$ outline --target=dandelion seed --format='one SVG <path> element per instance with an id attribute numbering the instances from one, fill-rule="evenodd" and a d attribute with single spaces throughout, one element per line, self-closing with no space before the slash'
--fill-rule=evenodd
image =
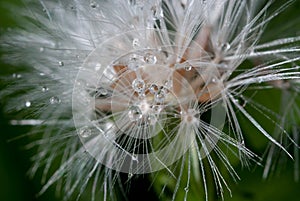
<path id="1" fill-rule="evenodd" d="M 65 194 L 64 199 L 72 200 L 75 193 L 77 200 L 92 182 L 91 200 L 95 200 L 98 192 L 102 193 L 104 200 L 115 199 L 112 191 L 120 186 L 119 192 L 124 192 L 123 186 L 135 181 L 135 175 L 146 174 L 153 176 L 154 185 L 163 186 L 162 191 L 169 190 L 173 194 L 165 199 L 175 201 L 181 190 L 186 201 L 195 190 L 191 183 L 195 180 L 204 191 L 203 199 L 208 200 L 208 181 L 213 179 L 217 193 L 223 198 L 224 189 L 231 191 L 221 168 L 235 180 L 239 178 L 231 162 L 235 156 L 244 165 L 249 165 L 249 161 L 257 161 L 259 157 L 247 148 L 246 133 L 240 122 L 246 120 L 263 136 L 271 142 L 268 151 L 264 177 L 269 175 L 275 151 L 280 150 L 291 156 L 286 147 L 292 143 L 295 148 L 293 156 L 299 161 L 299 137 L 296 127 L 290 125 L 289 118 L 300 117 L 296 97 L 290 102 L 296 112 L 289 114 L 282 110 L 283 117 L 274 120 L 274 112 L 256 100 L 255 95 L 261 91 L 268 97 L 267 89 L 293 90 L 296 95 L 299 91 L 299 48 L 295 43 L 300 41 L 299 36 L 283 38 L 261 44 L 260 39 L 267 24 L 293 2 L 288 1 L 272 13 L 267 13 L 273 2 L 216 0 L 211 1 L 161 0 L 150 1 L 138 0 L 91 1 L 87 2 L 71 1 L 66 3 L 43 0 L 38 3 L 31 1 L 25 2 L 30 11 L 21 8 L 19 19 L 24 25 L 1 34 L 0 47 L 4 53 L 3 60 L 16 66 L 26 64 L 27 68 L 23 71 L 17 71 L 5 79 L 14 84 L 7 86 L 0 94 L 6 101 L 6 112 L 24 109 L 24 119 L 14 119 L 10 121 L 12 125 L 33 125 L 40 136 L 38 141 L 29 143 L 27 147 L 38 147 L 31 173 L 33 175 L 40 169 L 44 168 L 42 177 L 45 182 L 40 194 L 56 183 L 58 190 Z M 277 128 L 275 134 L 270 133 L 260 121 L 262 116 Z M 28 114 L 33 103 L 39 103 L 37 112 Z M 121 173 L 127 173 L 127 182 L 122 182 Z M 299 177 L 299 166 L 295 165 L 295 177 Z M 21 100 L 23 107 L 16 107 Z M 163 184 L 158 183 L 164 178 Z"/>

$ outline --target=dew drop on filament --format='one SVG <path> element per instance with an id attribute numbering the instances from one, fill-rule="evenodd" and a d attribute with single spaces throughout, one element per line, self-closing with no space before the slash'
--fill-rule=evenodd
<path id="1" fill-rule="evenodd" d="M 144 57 L 144 59 L 145 63 L 150 64 L 154 64 L 158 61 L 157 60 L 156 56 L 150 53 L 147 53 Z"/>
<path id="2" fill-rule="evenodd" d="M 127 65 L 129 69 L 135 71 L 139 68 L 140 64 L 138 58 L 138 56 L 134 54 L 130 56 L 128 63 L 128 65 Z"/>
<path id="3" fill-rule="evenodd" d="M 132 156 L 132 161 L 138 162 L 138 158 L 134 153 Z"/>
<path id="4" fill-rule="evenodd" d="M 134 38 L 132 42 L 133 49 L 134 48 L 138 48 L 140 46 L 140 42 L 138 38 Z"/>
<path id="5" fill-rule="evenodd" d="M 192 65 L 191 65 L 187 63 L 187 65 L 186 63 L 184 69 L 187 71 L 191 71 L 192 69 Z"/>
<path id="6" fill-rule="evenodd" d="M 57 104 L 61 102 L 61 101 L 58 97 L 54 96 L 49 99 L 50 104 Z"/>
<path id="7" fill-rule="evenodd" d="M 223 43 L 221 46 L 221 50 L 224 51 L 228 51 L 230 48 L 231 47 L 229 43 Z"/>
<path id="8" fill-rule="evenodd" d="M 105 96 L 108 95 L 108 90 L 104 88 L 100 88 L 99 91 L 99 95 Z"/>
<path id="9" fill-rule="evenodd" d="M 155 5 L 154 6 L 153 5 L 151 9 L 153 20 L 159 20 L 159 19 L 163 18 L 163 12 L 161 8 Z"/>
<path id="10" fill-rule="evenodd" d="M 17 78 L 18 79 L 22 77 L 22 75 L 20 74 L 13 73 L 12 77 L 15 78 Z"/>
<path id="11" fill-rule="evenodd" d="M 154 125 L 157 121 L 156 116 L 153 114 L 149 114 L 147 118 L 147 123 L 150 125 Z"/>
<path id="12" fill-rule="evenodd" d="M 44 86 L 42 88 L 42 92 L 46 92 L 50 89 L 48 87 Z"/>
<path id="13" fill-rule="evenodd" d="M 97 6 L 96 2 L 92 1 L 90 3 L 90 7 L 92 8 L 96 8 Z"/>
<path id="14" fill-rule="evenodd" d="M 138 78 L 136 79 L 132 82 L 132 87 L 134 90 L 135 91 L 138 93 L 140 93 L 144 91 L 145 89 L 145 84 L 143 80 Z"/>
<path id="15" fill-rule="evenodd" d="M 157 85 L 153 83 L 153 85 L 152 83 L 149 87 L 149 92 L 152 94 L 156 94 L 159 88 Z"/>
<path id="16" fill-rule="evenodd" d="M 60 67 L 64 66 L 64 62 L 60 61 L 59 60 L 58 64 Z"/>
<path id="17" fill-rule="evenodd" d="M 155 95 L 155 97 L 154 97 L 156 102 L 159 103 L 163 103 L 165 100 L 166 94 L 166 90 L 164 88 L 160 88 L 162 89 L 159 89 Z"/>
<path id="18" fill-rule="evenodd" d="M 131 121 L 137 121 L 142 118 L 142 112 L 138 106 L 133 106 L 135 105 L 129 107 L 128 116 Z"/>
<path id="19" fill-rule="evenodd" d="M 82 138 L 86 138 L 90 136 L 91 136 L 91 131 L 88 127 L 84 127 L 79 130 L 79 134 Z"/>
<path id="20" fill-rule="evenodd" d="M 99 71 L 101 68 L 101 64 L 99 63 L 98 62 L 95 66 L 95 71 Z"/>
<path id="21" fill-rule="evenodd" d="M 31 102 L 30 101 L 26 101 L 25 104 L 26 107 L 30 107 L 31 106 Z"/>
<path id="22" fill-rule="evenodd" d="M 160 105 L 152 105 L 151 108 L 153 113 L 155 114 L 159 114 L 161 112 L 162 108 Z"/>

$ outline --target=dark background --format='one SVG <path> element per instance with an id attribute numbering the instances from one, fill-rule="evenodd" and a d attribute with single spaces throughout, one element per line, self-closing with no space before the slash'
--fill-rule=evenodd
<path id="1" fill-rule="evenodd" d="M 28 179 L 27 172 L 31 166 L 30 157 L 32 154 L 27 150 L 23 146 L 31 140 L 27 138 L 22 138 L 12 141 L 9 140 L 25 133 L 30 130 L 30 127 L 22 126 L 10 126 L 8 123 L 9 116 L 3 110 L 4 100 L 0 99 L 0 201 L 45 201 L 49 200 L 54 201 L 54 192 L 51 190 L 38 198 L 34 195 L 41 189 L 40 178 Z M 291 159 L 281 166 L 285 166 L 282 170 L 266 180 L 262 180 L 262 172 L 263 168 L 258 166 L 251 166 L 251 170 L 238 168 L 238 172 L 242 180 L 237 183 L 229 182 L 233 196 L 231 199 L 227 192 L 225 195 L 225 201 L 281 201 L 283 200 L 296 201 L 300 200 L 300 183 L 295 181 L 293 175 L 293 163 Z M 300 11 L 299 0 L 297 0 L 295 4 L 289 8 L 287 12 L 279 16 L 278 20 L 274 20 L 268 28 L 271 30 L 276 30 L 276 32 L 272 31 L 267 32 L 263 40 L 277 38 L 278 36 L 293 35 L 300 35 L 299 28 L 300 20 L 299 19 Z M 7 17 L 7 11 L 3 5 L 7 2 L 13 2 L 9 0 L 0 0 L 0 28 L 4 29 L 5 27 L 14 26 L 15 22 L 11 18 Z M 10 66 L 3 64 L 0 59 L 0 76 L 3 76 Z M 132 190 L 130 200 L 134 200 L 134 190 Z M 286 1 L 276 1 L 277 6 Z M 6 85 L 0 81 L 0 89 Z M 290 30 L 290 32 L 285 32 L 285 30 Z M 3 34 L 3 29 L 0 33 Z"/>

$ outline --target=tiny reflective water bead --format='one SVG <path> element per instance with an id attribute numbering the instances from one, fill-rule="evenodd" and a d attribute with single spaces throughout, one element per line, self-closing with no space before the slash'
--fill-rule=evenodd
<path id="1" fill-rule="evenodd" d="M 163 103 L 165 100 L 167 92 L 165 88 L 161 87 L 157 92 L 154 97 L 156 102 L 159 103 Z"/>
<path id="2" fill-rule="evenodd" d="M 150 125 L 154 125 L 157 121 L 157 119 L 155 115 L 153 114 L 149 114 L 147 118 L 147 123 Z"/>
<path id="3" fill-rule="evenodd" d="M 17 79 L 22 77 L 22 75 L 20 74 L 13 73 L 12 76 L 13 78 L 17 78 Z"/>
<path id="4" fill-rule="evenodd" d="M 46 92 L 50 89 L 48 87 L 44 86 L 42 88 L 42 92 Z"/>
<path id="5" fill-rule="evenodd" d="M 229 50 L 231 46 L 230 45 L 229 43 L 223 43 L 221 46 L 221 50 L 224 51 L 225 51 Z"/>
<path id="6" fill-rule="evenodd" d="M 133 175 L 132 173 L 128 173 L 128 179 L 130 179 L 134 176 Z"/>
<path id="7" fill-rule="evenodd" d="M 134 71 L 138 69 L 140 65 L 140 63 L 138 59 L 138 56 L 135 54 L 134 54 L 130 56 L 128 63 L 128 67 L 129 69 Z"/>
<path id="8" fill-rule="evenodd" d="M 86 126 L 82 128 L 78 131 L 80 132 L 78 132 L 81 137 L 86 138 L 90 136 L 92 135 L 90 134 L 92 134 L 90 129 Z"/>
<path id="9" fill-rule="evenodd" d="M 50 104 L 57 104 L 61 102 L 61 101 L 58 97 L 54 96 L 49 99 Z"/>
<path id="10" fill-rule="evenodd" d="M 30 107 L 31 106 L 31 102 L 30 101 L 26 101 L 25 104 L 26 107 Z"/>
<path id="11" fill-rule="evenodd" d="M 98 62 L 95 66 L 95 71 L 99 71 L 101 68 L 101 64 L 99 63 Z"/>
<path id="12" fill-rule="evenodd" d="M 134 38 L 132 42 L 132 46 L 135 48 L 138 48 L 140 46 L 140 42 L 138 38 Z"/>
<path id="13" fill-rule="evenodd" d="M 132 160 L 136 162 L 138 162 L 138 158 L 134 153 L 132 156 Z"/>
<path id="14" fill-rule="evenodd" d="M 106 96 L 108 94 L 108 90 L 104 88 L 99 88 L 98 91 L 99 95 Z"/>
<path id="15" fill-rule="evenodd" d="M 157 85 L 153 83 L 153 85 L 152 83 L 149 87 L 149 92 L 152 94 L 156 94 L 159 88 Z"/>
<path id="16" fill-rule="evenodd" d="M 90 7 L 92 8 L 96 8 L 97 6 L 97 4 L 93 1 L 90 2 Z"/>
<path id="17" fill-rule="evenodd" d="M 144 57 L 144 62 L 148 64 L 154 64 L 158 61 L 157 60 L 156 56 L 151 53 L 147 53 Z"/>
<path id="18" fill-rule="evenodd" d="M 60 61 L 59 60 L 58 64 L 60 67 L 64 66 L 64 62 Z"/>
<path id="19" fill-rule="evenodd" d="M 169 80 L 165 80 L 164 83 L 164 87 L 168 89 L 171 89 L 173 86 L 173 80 L 171 79 L 167 79 Z"/>
<path id="20" fill-rule="evenodd" d="M 216 78 L 218 77 L 212 77 L 211 81 L 212 83 L 216 83 L 218 79 Z"/>
<path id="21" fill-rule="evenodd" d="M 151 7 L 152 16 L 153 20 L 158 20 L 162 18 L 163 18 L 163 10 L 159 7 L 155 5 Z"/>
<path id="22" fill-rule="evenodd" d="M 153 113 L 155 114 L 159 114 L 161 111 L 162 110 L 162 106 L 158 105 L 152 105 L 151 108 Z"/>
<path id="23" fill-rule="evenodd" d="M 131 106 L 130 106 L 128 110 L 129 110 L 128 113 L 128 117 L 129 117 L 131 121 L 137 121 L 142 118 L 142 112 L 138 106 L 133 106 L 135 105 Z"/>
<path id="24" fill-rule="evenodd" d="M 145 84 L 143 80 L 141 79 L 137 79 L 139 78 L 135 79 L 132 83 L 132 88 L 138 93 L 140 93 L 144 91 L 145 89 Z"/>
<path id="25" fill-rule="evenodd" d="M 192 65 L 191 65 L 188 63 L 187 62 L 184 66 L 184 69 L 187 71 L 191 71 L 192 69 Z"/>

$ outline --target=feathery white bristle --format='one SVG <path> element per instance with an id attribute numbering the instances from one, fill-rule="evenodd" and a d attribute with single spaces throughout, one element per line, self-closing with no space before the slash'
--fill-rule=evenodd
<path id="1" fill-rule="evenodd" d="M 42 167 L 44 185 L 39 194 L 43 193 L 56 182 L 58 191 L 63 192 L 65 199 L 71 199 L 77 188 L 79 194 L 78 199 L 90 183 L 92 183 L 91 200 L 96 200 L 97 191 L 102 191 L 103 199 L 114 199 L 113 195 L 109 193 L 117 183 L 121 172 L 128 174 L 128 181 L 136 174 L 154 174 L 158 171 L 166 170 L 170 183 L 175 181 L 171 200 L 175 201 L 179 190 L 184 186 L 184 200 L 188 200 L 192 178 L 203 185 L 204 197 L 208 201 L 208 174 L 214 179 L 217 191 L 223 199 L 224 187 L 230 191 L 217 161 L 221 162 L 233 179 L 239 179 L 231 162 L 231 156 L 236 156 L 243 165 L 249 165 L 249 160 L 256 161 L 260 158 L 246 147 L 244 133 L 240 123 L 241 118 L 247 119 L 257 130 L 271 142 L 268 154 L 264 176 L 268 175 L 271 168 L 273 154 L 277 148 L 282 150 L 290 157 L 299 160 L 298 146 L 299 136 L 294 127 L 292 135 L 282 129 L 289 128 L 289 117 L 295 116 L 299 117 L 299 112 L 284 113 L 282 120 L 274 124 L 279 130 L 274 136 L 265 129 L 248 110 L 251 106 L 262 113 L 270 111 L 266 108 L 258 107 L 245 92 L 253 87 L 267 89 L 266 85 L 283 89 L 279 83 L 288 82 L 288 88 L 299 92 L 299 46 L 292 45 L 299 41 L 299 36 L 284 38 L 260 44 L 260 38 L 264 33 L 265 25 L 286 8 L 293 1 L 289 1 L 268 16 L 267 11 L 272 5 L 272 1 L 235 1 L 227 0 L 199 1 L 137 0 L 91 1 L 81 2 L 76 0 L 62 1 L 41 0 L 37 2 L 27 0 L 23 8 L 11 7 L 19 12 L 16 20 L 21 24 L 0 37 L 0 46 L 4 52 L 3 61 L 16 66 L 25 66 L 22 70 L 16 72 L 9 78 L 3 78 L 11 85 L 1 91 L 0 95 L 7 100 L 6 109 L 8 113 L 14 111 L 20 112 L 24 118 L 15 118 L 10 121 L 11 125 L 28 125 L 36 127 L 36 132 L 41 135 L 38 140 L 28 144 L 27 148 L 37 147 L 37 154 L 33 157 L 34 163 L 31 172 L 32 176 Z M 293 156 L 289 153 L 283 142 L 279 141 L 283 137 L 296 146 Z M 241 66 L 244 61 L 252 61 L 253 66 L 246 69 Z M 295 177 L 299 177 L 299 167 L 295 164 Z M 299 109 L 293 100 L 292 107 Z M 57 160 L 61 161 L 57 167 Z"/>

